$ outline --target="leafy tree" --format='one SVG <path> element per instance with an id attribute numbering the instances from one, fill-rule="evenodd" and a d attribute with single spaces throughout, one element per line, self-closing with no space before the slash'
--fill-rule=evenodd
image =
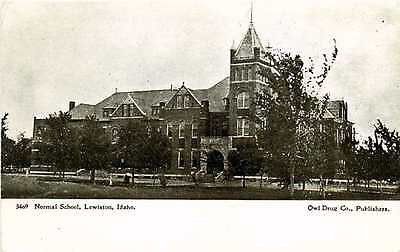
<path id="1" fill-rule="evenodd" d="M 154 173 L 160 173 L 160 181 L 162 185 L 166 186 L 166 181 L 164 176 L 171 156 L 171 147 L 169 139 L 166 135 L 162 134 L 158 128 L 148 125 L 147 138 L 147 143 L 144 150 L 146 163 L 146 167 L 149 167 L 153 169 Z"/>
<path id="2" fill-rule="evenodd" d="M 283 178 L 287 186 L 290 184 L 293 191 L 295 168 L 305 167 L 306 161 L 311 165 L 315 165 L 321 160 L 317 159 L 305 159 L 311 156 L 316 157 L 317 148 L 313 148 L 313 144 L 324 138 L 320 134 L 316 135 L 312 133 L 318 132 L 323 122 L 323 118 L 329 98 L 326 94 L 322 98 L 319 94 L 319 90 L 337 56 L 337 49 L 335 44 L 334 49 L 329 60 L 326 54 L 323 55 L 324 61 L 320 73 L 316 72 L 312 58 L 310 66 L 307 67 L 299 55 L 294 55 L 280 51 L 267 53 L 267 58 L 270 59 L 271 67 L 267 70 L 263 70 L 260 74 L 266 76 L 269 81 L 267 86 L 261 87 L 258 95 L 257 104 L 257 115 L 261 122 L 257 134 L 259 145 L 264 151 L 270 165 L 272 174 L 279 177 Z M 310 172 L 296 171 L 304 176 Z"/>
<path id="3" fill-rule="evenodd" d="M 328 178 L 332 178 L 336 174 L 337 159 L 337 147 L 334 136 L 335 134 L 335 127 L 332 122 L 327 121 L 323 121 L 321 117 L 319 124 L 314 126 L 312 129 L 311 141 L 307 142 L 308 152 L 306 152 L 306 156 L 310 164 L 311 170 L 311 175 L 320 178 L 320 191 L 325 198 L 325 185 L 324 181 Z"/>
<path id="4" fill-rule="evenodd" d="M 79 132 L 79 147 L 80 153 L 81 167 L 90 170 L 90 179 L 92 183 L 95 183 L 95 175 L 96 169 L 103 169 L 108 166 L 110 161 L 110 157 L 109 142 L 105 135 L 104 131 L 99 122 L 94 115 L 92 115 L 85 118 L 83 125 Z"/>
<path id="5" fill-rule="evenodd" d="M 380 145 L 381 149 L 380 150 L 382 155 L 380 159 L 384 164 L 380 171 L 384 179 L 396 180 L 400 179 L 400 137 L 399 133 L 395 130 L 391 130 L 378 119 L 376 124 L 374 125 L 375 129 L 375 138 L 381 140 L 382 144 Z"/>
<path id="6" fill-rule="evenodd" d="M 31 139 L 25 137 L 23 132 L 18 137 L 17 141 L 15 145 L 15 153 L 14 158 L 15 156 L 14 162 L 16 166 L 21 167 L 29 167 L 31 163 Z"/>
<path id="7" fill-rule="evenodd" d="M 118 132 L 117 145 L 117 156 L 121 158 L 123 164 L 132 169 L 132 182 L 134 185 L 134 180 L 135 168 L 143 168 L 143 151 L 145 142 L 145 138 L 146 130 L 139 121 L 129 121 L 125 127 L 121 127 Z"/>
<path id="8" fill-rule="evenodd" d="M 237 150 L 228 153 L 228 162 L 230 166 L 230 170 L 231 170 L 233 174 L 237 175 L 242 176 L 242 187 L 245 188 L 246 186 L 245 180 L 247 175 L 254 175 L 260 172 L 263 173 L 263 164 L 264 158 L 262 154 L 259 150 L 255 142 L 247 142 L 249 143 L 242 144 L 238 146 Z"/>
<path id="9" fill-rule="evenodd" d="M 117 146 L 118 156 L 124 159 L 127 164 L 132 168 L 132 173 L 134 176 L 135 168 L 143 169 L 144 168 L 150 168 L 155 172 L 160 171 L 162 179 L 170 158 L 170 153 L 171 149 L 168 137 L 160 133 L 156 127 L 152 127 L 150 121 L 146 120 L 147 121 L 129 121 L 127 125 L 120 128 L 118 135 Z"/>
<path id="10" fill-rule="evenodd" d="M 377 188 L 383 180 L 388 180 L 395 181 L 400 179 L 400 140 L 399 133 L 395 130 L 391 130 L 378 119 L 374 127 L 375 128 L 373 137 L 369 136 L 367 140 L 363 141 L 363 145 L 358 146 L 355 150 L 353 155 L 355 156 L 355 164 L 352 171 L 355 180 L 354 185 L 356 185 L 356 180 L 363 180 L 366 182 L 368 189 L 370 186 L 370 181 L 374 178 L 377 182 Z"/>
<path id="11" fill-rule="evenodd" d="M 7 122 L 9 114 L 5 113 L 3 117 L 1 119 L 1 166 L 2 168 L 13 164 L 13 160 L 15 159 L 15 141 L 11 139 L 7 136 L 8 126 L 8 122 Z"/>
<path id="12" fill-rule="evenodd" d="M 49 160 L 50 163 L 55 166 L 56 170 L 64 177 L 66 170 L 71 168 L 74 162 L 74 157 L 76 157 L 76 151 L 77 149 L 75 145 L 76 143 L 74 135 L 73 129 L 69 127 L 70 115 L 66 112 L 59 111 L 61 112 L 57 113 L 50 114 L 46 121 L 47 127 L 43 134 L 43 139 L 46 146 L 44 149 L 44 159 Z"/>

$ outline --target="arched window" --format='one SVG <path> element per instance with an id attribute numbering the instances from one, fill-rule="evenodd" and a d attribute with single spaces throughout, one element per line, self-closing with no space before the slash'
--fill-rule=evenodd
<path id="1" fill-rule="evenodd" d="M 246 92 L 242 92 L 238 94 L 237 99 L 237 108 L 249 108 L 249 94 Z"/>

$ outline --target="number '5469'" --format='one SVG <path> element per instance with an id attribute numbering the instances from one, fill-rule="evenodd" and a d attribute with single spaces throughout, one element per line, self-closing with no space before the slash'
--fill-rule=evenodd
<path id="1" fill-rule="evenodd" d="M 28 204 L 16 204 L 16 209 L 24 209 L 28 208 Z"/>

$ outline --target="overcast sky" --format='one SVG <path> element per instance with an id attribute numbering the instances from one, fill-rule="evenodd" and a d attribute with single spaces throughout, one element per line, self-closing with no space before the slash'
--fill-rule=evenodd
<path id="1" fill-rule="evenodd" d="M 94 104 L 113 93 L 116 87 L 120 91 L 169 88 L 171 84 L 178 87 L 183 81 L 191 88 L 206 88 L 229 75 L 229 50 L 234 40 L 238 44 L 249 24 L 250 0 L 227 1 L 205 0 L 167 1 L 153 1 L 59 2 L 1 2 L 0 39 L 0 112 L 9 111 L 10 136 L 14 137 L 20 132 L 26 132 L 27 136 L 32 136 L 33 116 L 44 117 L 49 113 L 60 110 L 67 111 L 70 99 L 79 103 Z M 368 1 L 364 0 L 326 1 L 268 1 L 254 0 L 254 21 L 256 29 L 264 44 L 301 54 L 304 58 L 319 57 L 324 53 L 331 53 L 332 39 L 336 38 L 339 51 L 338 58 L 325 84 L 327 90 L 333 98 L 344 98 L 349 103 L 349 117 L 356 125 L 357 130 L 363 135 L 371 134 L 374 121 L 379 117 L 391 127 L 400 129 L 400 1 Z"/>

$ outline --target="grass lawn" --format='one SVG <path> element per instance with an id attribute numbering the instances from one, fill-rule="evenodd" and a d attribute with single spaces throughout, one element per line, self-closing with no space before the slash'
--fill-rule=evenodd
<path id="1" fill-rule="evenodd" d="M 290 194 L 287 190 L 278 190 L 266 188 L 261 189 L 252 187 L 247 188 L 233 187 L 226 186 L 210 187 L 183 186 L 165 187 L 167 188 L 145 186 L 143 185 L 134 187 L 116 186 L 94 185 L 79 183 L 56 181 L 44 181 L 35 177 L 1 175 L 1 192 L 3 198 L 63 198 L 86 199 L 120 199 L 124 198 L 139 199 L 245 199 L 250 200 L 254 199 L 273 200 L 282 200 L 291 199 Z M 327 199 L 334 200 L 400 200 L 400 194 L 392 195 L 386 194 L 382 195 L 373 193 L 339 192 L 337 193 L 327 193 Z M 315 200 L 322 199 L 317 192 L 308 192 L 296 191 L 294 198 L 298 200 L 310 199 Z"/>

